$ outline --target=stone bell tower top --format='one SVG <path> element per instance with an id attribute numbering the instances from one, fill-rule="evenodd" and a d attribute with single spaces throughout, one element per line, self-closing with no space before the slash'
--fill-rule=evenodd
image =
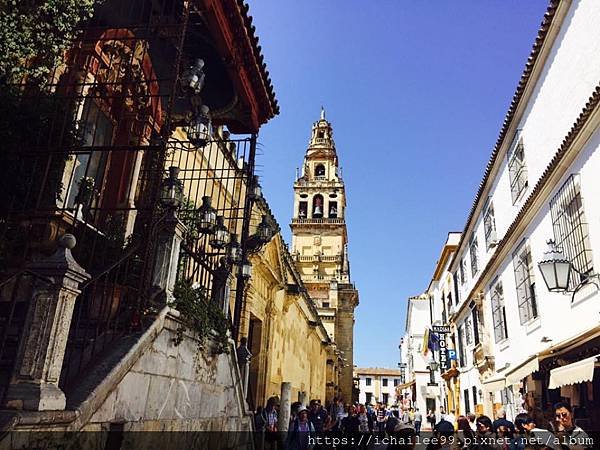
<path id="1" fill-rule="evenodd" d="M 338 159 L 331 123 L 326 119 L 325 110 L 321 107 L 320 118 L 313 124 L 301 174 L 297 174 L 294 184 L 294 209 L 291 223 L 292 237 L 292 257 L 305 286 L 331 339 L 335 342 L 337 359 L 331 360 L 334 369 L 331 373 L 339 373 L 339 380 L 328 378 L 327 383 L 331 390 L 328 394 L 328 398 L 338 395 L 348 400 L 352 399 L 353 339 L 354 309 L 358 303 L 358 292 L 351 280 L 346 221 L 346 198 L 345 187 L 338 164 Z"/>
<path id="2" fill-rule="evenodd" d="M 294 186 L 294 212 L 291 225 L 292 231 L 292 252 L 303 263 L 301 272 L 305 283 L 328 283 L 332 280 L 344 283 L 350 282 L 347 243 L 347 232 L 345 220 L 346 201 L 344 184 L 338 166 L 338 160 L 333 135 L 332 124 L 325 119 L 325 110 L 321 108 L 320 119 L 313 123 L 308 147 L 306 152 L 301 176 L 297 176 Z"/>
<path id="3" fill-rule="evenodd" d="M 306 160 L 318 158 L 331 160 L 337 168 L 337 157 L 335 147 L 335 143 L 333 139 L 333 132 L 331 124 L 325 119 L 325 111 L 323 107 L 321 107 L 320 119 L 312 125 L 312 131 L 305 159 Z"/>

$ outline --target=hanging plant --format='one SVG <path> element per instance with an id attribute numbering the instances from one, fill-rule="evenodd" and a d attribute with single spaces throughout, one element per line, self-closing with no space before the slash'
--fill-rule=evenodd
<path id="1" fill-rule="evenodd" d="M 207 296 L 204 288 L 195 286 L 191 279 L 184 279 L 176 282 L 174 289 L 174 301 L 169 305 L 180 312 L 183 324 L 179 327 L 175 341 L 176 346 L 182 342 L 184 332 L 189 330 L 195 333 L 199 342 L 199 350 L 204 352 L 209 344 L 213 354 L 220 354 L 229 352 L 229 321 L 219 306 L 210 300 Z"/>

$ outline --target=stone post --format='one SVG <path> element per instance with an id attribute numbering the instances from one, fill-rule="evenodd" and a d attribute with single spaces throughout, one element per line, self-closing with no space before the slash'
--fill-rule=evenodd
<path id="1" fill-rule="evenodd" d="M 281 391 L 280 406 L 278 424 L 278 430 L 281 432 L 287 432 L 289 427 L 289 423 L 291 414 L 291 382 L 283 382 L 281 385 Z"/>
<path id="2" fill-rule="evenodd" d="M 180 248 L 186 228 L 183 224 L 177 217 L 175 212 L 172 210 L 160 225 L 162 229 L 159 231 L 157 247 L 152 278 L 152 286 L 160 289 L 165 295 L 165 303 L 169 303 L 173 301 L 173 292 L 176 279 L 180 252 Z"/>
<path id="3" fill-rule="evenodd" d="M 79 286 L 90 277 L 74 259 L 70 251 L 76 244 L 75 236 L 66 233 L 59 239 L 59 247 L 53 255 L 46 259 L 33 263 L 28 267 L 31 271 L 47 278 L 51 281 L 34 291 L 21 337 L 12 378 L 6 394 L 5 406 L 10 409 L 41 411 L 46 410 L 64 410 L 66 403 L 65 395 L 58 386 L 75 302 L 80 293 Z"/>

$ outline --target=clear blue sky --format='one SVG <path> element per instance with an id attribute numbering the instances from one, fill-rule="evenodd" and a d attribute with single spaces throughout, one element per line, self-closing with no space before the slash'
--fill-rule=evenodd
<path id="1" fill-rule="evenodd" d="M 404 0 L 251 0 L 250 8 L 282 113 L 262 128 L 259 138 L 264 153 L 258 159 L 265 195 L 290 243 L 289 221 L 292 215 L 294 169 L 301 166 L 313 122 L 318 119 L 321 104 L 332 124 L 347 191 L 351 275 L 360 292 L 360 304 L 356 311 L 354 364 L 361 366 L 395 367 L 398 360 L 398 344 L 405 327 L 406 297 L 425 291 L 448 231 L 461 231 L 543 16 L 547 0 L 430 0 L 426 1 Z"/>

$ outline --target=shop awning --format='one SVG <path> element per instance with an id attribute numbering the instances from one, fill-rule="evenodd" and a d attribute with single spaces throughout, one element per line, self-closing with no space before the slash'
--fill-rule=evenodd
<path id="1" fill-rule="evenodd" d="M 592 381 L 594 374 L 594 370 L 596 361 L 600 355 L 591 357 L 551 370 L 550 373 L 549 389 L 555 389 L 562 386 Z"/>
<path id="2" fill-rule="evenodd" d="M 509 385 L 519 384 L 521 380 L 534 372 L 537 372 L 539 369 L 539 361 L 536 355 L 531 357 L 511 371 L 506 373 L 506 385 L 511 386 Z"/>
<path id="3" fill-rule="evenodd" d="M 484 381 L 483 384 L 483 389 L 488 392 L 494 392 L 499 391 L 505 388 L 506 382 L 505 378 L 503 377 L 497 377 Z"/>
<path id="4" fill-rule="evenodd" d="M 411 387 L 414 383 L 415 385 L 415 380 L 413 380 L 406 383 L 400 384 L 397 386 L 397 390 L 400 390 L 405 389 Z"/>

